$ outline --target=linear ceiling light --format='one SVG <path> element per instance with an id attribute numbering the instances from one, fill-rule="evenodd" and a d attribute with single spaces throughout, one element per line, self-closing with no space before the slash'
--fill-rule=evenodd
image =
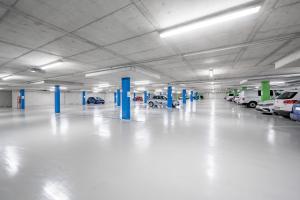
<path id="1" fill-rule="evenodd" d="M 44 81 L 37 81 L 35 82 L 30 83 L 32 84 L 44 84 L 46 82 Z"/>
<path id="2" fill-rule="evenodd" d="M 52 62 L 52 63 L 41 66 L 40 69 L 45 70 L 47 70 L 51 68 L 55 68 L 61 66 L 61 64 L 64 62 L 62 60 L 58 60 L 60 61 Z"/>
<path id="3" fill-rule="evenodd" d="M 2 73 L 4 74 L 0 74 L 0 78 L 6 77 L 10 75 L 11 74 Z"/>
<path id="4" fill-rule="evenodd" d="M 15 77 L 13 75 L 9 75 L 1 78 L 3 79 L 1 80 L 9 80 Z"/>
<path id="5" fill-rule="evenodd" d="M 131 67 L 125 67 L 127 68 L 123 68 L 109 69 L 96 72 L 93 72 L 85 74 L 85 77 L 91 77 L 104 75 L 114 73 L 122 72 L 126 71 L 130 71 L 131 69 Z"/>
<path id="6" fill-rule="evenodd" d="M 150 81 L 149 80 L 145 80 L 143 81 L 134 81 L 134 85 L 146 85 L 150 84 Z"/>
<path id="7" fill-rule="evenodd" d="M 245 80 L 240 81 L 240 84 L 243 84 L 249 81 L 245 79 Z"/>
<path id="8" fill-rule="evenodd" d="M 101 84 L 100 84 L 96 87 L 101 88 L 106 88 L 112 86 L 108 83 L 103 83 Z"/>
<path id="9" fill-rule="evenodd" d="M 160 79 L 160 75 L 148 70 L 142 69 L 139 67 L 121 67 L 123 68 L 108 69 L 100 71 L 94 72 L 89 73 L 85 74 L 85 77 L 91 77 L 104 75 L 114 73 L 122 72 L 127 71 L 131 71 L 141 73 L 148 76 L 158 79 Z"/>
<path id="10" fill-rule="evenodd" d="M 284 57 L 276 62 L 275 63 L 275 69 L 277 69 L 283 67 L 296 61 L 300 59 L 300 50 L 299 50 L 295 52 L 285 57 Z"/>
<path id="11" fill-rule="evenodd" d="M 210 26 L 219 24 L 239 18 L 240 18 L 251 15 L 257 13 L 261 9 L 261 5 L 254 5 L 256 6 L 251 6 L 246 8 L 240 9 L 230 12 L 216 15 L 216 16 L 211 17 L 207 18 L 203 18 L 197 21 L 194 21 L 190 23 L 177 26 L 165 30 L 160 33 L 160 37 L 164 38 L 167 37 L 184 33 L 198 29 L 203 28 Z"/>

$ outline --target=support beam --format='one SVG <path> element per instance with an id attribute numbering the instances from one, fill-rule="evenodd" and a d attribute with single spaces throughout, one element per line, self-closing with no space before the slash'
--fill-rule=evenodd
<path id="1" fill-rule="evenodd" d="M 129 77 L 126 77 L 122 78 L 122 109 L 122 119 L 125 120 L 130 120 L 130 79 Z"/>
<path id="2" fill-rule="evenodd" d="M 173 101 L 172 98 L 172 86 L 170 85 L 169 84 L 168 89 L 167 104 L 167 106 L 168 108 L 172 108 Z"/>
<path id="3" fill-rule="evenodd" d="M 183 89 L 182 92 L 182 104 L 186 104 L 186 89 Z"/>
<path id="4" fill-rule="evenodd" d="M 120 106 L 121 104 L 121 94 L 120 89 L 117 89 L 117 106 Z"/>
<path id="5" fill-rule="evenodd" d="M 193 102 L 193 91 L 190 91 L 190 102 Z"/>
<path id="6" fill-rule="evenodd" d="M 20 100 L 21 100 L 20 104 L 20 108 L 21 110 L 25 110 L 25 89 L 20 89 Z"/>
<path id="7" fill-rule="evenodd" d="M 261 82 L 261 101 L 265 101 L 270 100 L 270 82 L 267 80 L 265 80 Z"/>
<path id="8" fill-rule="evenodd" d="M 55 100 L 55 113 L 60 113 L 60 87 L 61 86 L 57 85 L 55 87 L 55 96 L 54 94 L 55 98 L 54 96 Z"/>
<path id="9" fill-rule="evenodd" d="M 86 91 L 82 91 L 82 105 L 86 105 Z"/>

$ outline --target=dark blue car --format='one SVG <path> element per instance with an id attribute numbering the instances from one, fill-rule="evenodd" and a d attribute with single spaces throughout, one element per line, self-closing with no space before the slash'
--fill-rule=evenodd
<path id="1" fill-rule="evenodd" d="M 87 104 L 104 104 L 105 103 L 104 99 L 103 99 L 99 97 L 89 97 L 87 101 Z"/>

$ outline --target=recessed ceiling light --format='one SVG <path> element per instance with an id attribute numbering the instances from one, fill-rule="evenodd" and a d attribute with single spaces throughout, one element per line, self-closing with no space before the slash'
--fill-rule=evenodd
<path id="1" fill-rule="evenodd" d="M 257 13 L 261 9 L 261 5 L 254 5 L 256 6 L 251 6 L 246 8 L 240 9 L 234 11 L 216 15 L 216 16 L 211 17 L 207 18 L 203 18 L 199 20 L 191 22 L 191 23 L 184 24 L 181 26 L 179 25 L 161 32 L 160 37 L 164 38 L 184 33 L 198 29 L 203 28 L 210 26 L 219 24 L 239 18 L 240 18 L 251 15 Z"/>

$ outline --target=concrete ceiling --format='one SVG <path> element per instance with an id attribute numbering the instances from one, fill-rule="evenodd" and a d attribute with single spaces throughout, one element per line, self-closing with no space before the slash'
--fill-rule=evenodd
<path id="1" fill-rule="evenodd" d="M 69 81 L 75 84 L 69 88 L 80 89 L 90 89 L 95 85 L 105 82 L 119 88 L 121 76 L 130 76 L 134 81 L 148 80 L 158 84 L 174 83 L 181 87 L 196 88 L 203 90 L 211 88 L 210 84 L 202 84 L 202 82 L 212 82 L 219 83 L 219 88 L 238 87 L 241 80 L 254 78 L 260 76 L 277 75 L 276 80 L 290 80 L 296 77 L 279 76 L 283 74 L 295 74 L 300 73 L 300 66 L 296 65 L 286 68 L 275 70 L 274 62 L 300 48 L 300 0 L 265 0 L 261 11 L 257 14 L 225 23 L 220 26 L 213 26 L 169 38 L 160 38 L 159 33 L 162 29 L 197 18 L 206 16 L 220 11 L 247 3 L 252 0 L 233 0 L 229 1 L 217 0 L 206 1 L 192 0 L 188 1 L 176 0 L 67 0 L 0 0 L 0 74 L 14 74 L 13 78 L 6 80 L 0 80 L 1 88 L 17 87 L 40 88 L 48 87 L 48 85 L 32 85 L 31 82 L 45 80 Z M 113 67 L 131 66 L 132 65 L 145 69 L 160 75 L 160 80 L 141 73 L 132 71 L 107 74 L 90 78 L 85 78 L 85 73 Z M 31 68 L 39 68 L 43 66 L 63 59 L 59 67 L 47 70 L 43 73 L 30 73 Z M 210 67 L 214 69 L 215 75 L 213 80 L 208 77 Z M 155 89 L 157 85 L 146 86 Z M 79 87 L 74 83 L 83 83 Z"/>

